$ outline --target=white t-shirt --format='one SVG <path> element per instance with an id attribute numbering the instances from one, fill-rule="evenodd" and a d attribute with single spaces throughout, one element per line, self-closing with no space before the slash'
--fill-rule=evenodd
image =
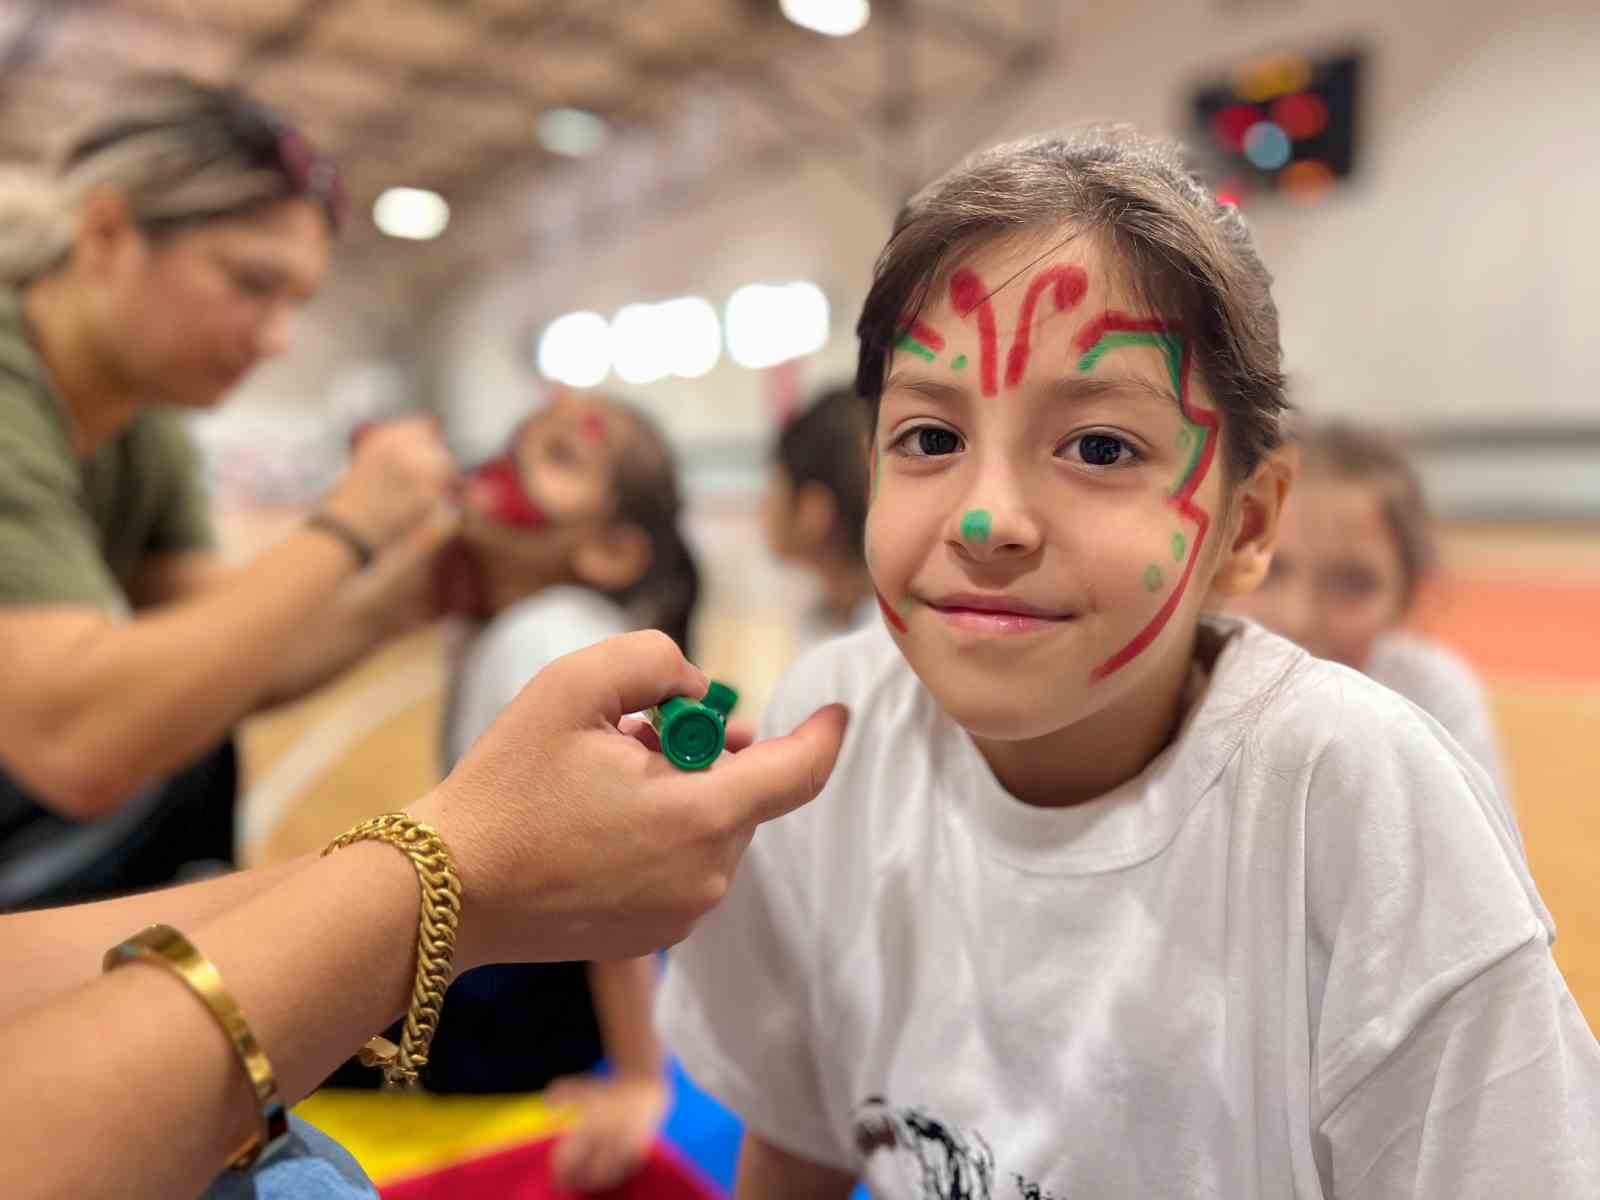
<path id="1" fill-rule="evenodd" d="M 529 680 L 555 659 L 634 628 L 625 611 L 606 597 L 589 589 L 572 586 L 555 586 L 524 599 L 468 633 L 457 651 L 440 744 L 446 770 L 451 769 Z"/>
<path id="2" fill-rule="evenodd" d="M 1515 827 L 1502 760 L 1485 692 L 1475 674 L 1465 661 L 1441 644 L 1409 633 L 1392 631 L 1377 638 L 1363 673 L 1406 698 L 1434 718 L 1487 773 L 1505 803 L 1506 812 Z"/>
<path id="3" fill-rule="evenodd" d="M 817 802 L 760 829 L 725 901 L 671 957 L 658 1012 L 666 1038 L 694 1076 L 776 1146 L 867 1178 L 875 1196 L 912 1198 L 1301 1197 L 1593 1197 L 1600 1174 L 1600 1050 L 1549 955 L 1554 929 L 1479 770 L 1409 704 L 1355 672 L 1317 660 L 1249 622 L 1215 621 L 1210 682 L 1173 743 L 1136 778 L 1090 803 L 1055 810 L 1024 805 L 1002 790 L 968 736 L 940 709 L 880 628 L 825 645 L 795 667 L 766 714 L 768 730 L 788 730 L 823 701 L 844 700 L 854 713 L 839 763 Z"/>

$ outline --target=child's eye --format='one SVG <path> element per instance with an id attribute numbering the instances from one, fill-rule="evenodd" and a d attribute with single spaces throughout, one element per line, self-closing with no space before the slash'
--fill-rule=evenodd
<path id="1" fill-rule="evenodd" d="M 912 457 L 939 457 L 956 453 L 962 446 L 961 436 L 942 426 L 917 426 L 908 431 L 897 440 L 896 447 Z"/>
<path id="2" fill-rule="evenodd" d="M 1097 467 L 1110 467 L 1130 464 L 1140 457 L 1139 452 L 1124 439 L 1115 435 L 1104 433 L 1089 433 L 1071 439 L 1063 449 L 1084 464 Z"/>

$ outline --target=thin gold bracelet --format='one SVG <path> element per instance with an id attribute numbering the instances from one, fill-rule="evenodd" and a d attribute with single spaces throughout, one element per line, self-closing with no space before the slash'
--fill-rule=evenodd
<path id="1" fill-rule="evenodd" d="M 449 850 L 436 831 L 400 812 L 369 819 L 339 837 L 324 850 L 322 855 L 363 840 L 386 841 L 407 855 L 415 866 L 421 887 L 421 912 L 417 945 L 417 965 L 411 1001 L 399 1046 L 378 1035 L 370 1039 L 359 1055 L 363 1065 L 382 1067 L 386 1086 L 393 1088 L 415 1088 L 419 1071 L 426 1066 L 431 1042 L 438 1025 L 443 999 L 452 977 L 452 960 L 460 910 L 460 885 Z"/>
<path id="2" fill-rule="evenodd" d="M 107 951 L 102 962 L 104 972 L 134 962 L 147 962 L 159 966 L 178 977 L 203 1004 L 226 1035 L 255 1092 L 258 1111 L 258 1126 L 247 1142 L 228 1159 L 229 1168 L 244 1170 L 287 1135 L 287 1118 L 272 1069 L 236 1001 L 227 990 L 215 966 L 182 934 L 168 925 L 152 925 Z"/>

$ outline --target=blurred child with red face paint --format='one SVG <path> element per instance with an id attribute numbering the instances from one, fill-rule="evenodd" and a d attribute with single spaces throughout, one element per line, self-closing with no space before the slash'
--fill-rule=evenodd
<path id="1" fill-rule="evenodd" d="M 685 648 L 698 587 L 696 566 L 678 528 L 681 503 L 674 461 L 659 431 L 638 411 L 601 394 L 560 392 L 513 432 L 504 454 L 466 473 L 462 489 L 462 532 L 447 565 L 443 587 L 447 606 L 471 622 L 456 660 L 441 742 L 446 769 L 456 761 L 530 679 L 554 658 L 636 628 L 661 628 Z M 545 1089 L 548 1100 L 580 1105 L 578 1124 L 555 1149 L 557 1182 L 579 1191 L 609 1188 L 632 1174 L 652 1140 L 669 1102 L 660 1048 L 651 1025 L 656 963 L 647 958 L 630 961 L 490 967 L 467 972 L 450 987 L 424 1079 L 426 1087 L 440 1092 L 518 1092 Z M 340 1085 L 366 1080 L 348 1067 L 335 1080 Z M 610 1074 L 589 1075 L 604 1055 Z"/>
<path id="2" fill-rule="evenodd" d="M 1486 770 L 1505 804 L 1506 819 L 1515 826 L 1495 732 L 1483 688 L 1468 665 L 1445 647 L 1402 628 L 1434 566 L 1434 531 L 1420 478 L 1404 452 L 1392 439 L 1347 423 L 1334 423 L 1297 430 L 1293 441 L 1301 456 L 1294 491 L 1285 507 L 1272 564 L 1261 586 L 1232 602 L 1229 610 L 1252 618 L 1321 657 L 1355 668 L 1415 703 L 1438 722 Z"/>
<path id="3" fill-rule="evenodd" d="M 1278 431 L 1284 402 L 1275 304 L 1239 212 L 1214 200 L 1169 147 L 1114 131 L 1016 142 L 976 155 L 911 199 L 878 260 L 861 319 L 857 384 L 875 431 L 865 549 L 883 626 L 825 644 L 798 663 L 766 710 L 767 729 L 786 730 L 824 699 L 847 702 L 853 714 L 839 762 L 816 803 L 759 830 L 726 899 L 672 955 L 657 1016 L 690 1073 L 746 1120 L 738 1197 L 841 1197 L 863 1178 L 875 1197 L 1024 1196 L 1412 1197 L 1589 1196 L 1600 1155 L 1600 1052 L 1550 955 L 1551 924 L 1483 774 L 1422 714 L 1393 693 L 1242 619 L 1208 615 L 1217 598 L 1246 593 L 1266 574 L 1292 469 Z"/>

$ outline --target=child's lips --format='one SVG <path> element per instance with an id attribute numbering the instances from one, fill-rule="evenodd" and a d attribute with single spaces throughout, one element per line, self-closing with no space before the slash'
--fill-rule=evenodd
<path id="1" fill-rule="evenodd" d="M 943 597 L 929 605 L 948 623 L 959 629 L 977 633 L 1004 634 L 1032 633 L 1055 627 L 1074 619 L 1074 613 L 1048 610 L 1007 596 L 960 594 Z"/>

